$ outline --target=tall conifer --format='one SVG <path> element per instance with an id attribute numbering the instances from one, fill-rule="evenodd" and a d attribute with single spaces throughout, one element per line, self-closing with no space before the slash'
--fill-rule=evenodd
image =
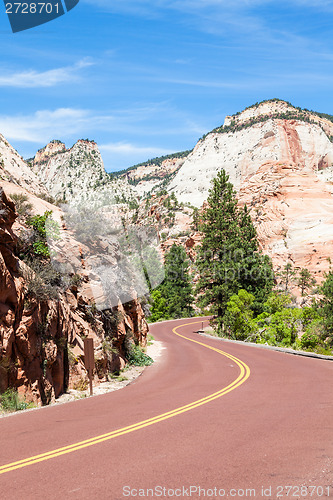
<path id="1" fill-rule="evenodd" d="M 247 207 L 241 208 L 237 206 L 236 193 L 225 171 L 221 170 L 213 181 L 209 194 L 206 207 L 203 211 L 200 229 L 203 234 L 203 238 L 196 263 L 199 274 L 197 291 L 200 295 L 200 302 L 203 307 L 210 306 L 212 312 L 216 317 L 216 324 L 218 329 L 222 329 L 226 305 L 231 296 L 237 293 L 239 289 L 244 289 L 253 294 L 256 300 L 253 306 L 255 312 L 260 312 L 260 306 L 266 298 L 273 285 L 272 267 L 269 258 L 260 254 L 256 232 L 250 217 Z"/>

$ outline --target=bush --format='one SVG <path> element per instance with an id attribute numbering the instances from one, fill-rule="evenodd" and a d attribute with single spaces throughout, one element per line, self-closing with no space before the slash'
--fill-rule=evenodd
<path id="1" fill-rule="evenodd" d="M 57 299 L 59 295 L 59 292 L 62 288 L 62 277 L 60 273 L 56 271 L 50 263 L 43 263 L 37 260 L 30 260 L 22 270 L 22 274 L 25 281 L 26 290 L 26 294 L 31 297 L 42 301 L 52 299 Z"/>
<path id="2" fill-rule="evenodd" d="M 154 290 L 151 294 L 152 306 L 150 311 L 150 315 L 148 319 L 149 322 L 155 322 L 167 319 L 169 319 L 167 303 L 166 299 L 164 297 L 163 298 L 160 290 Z"/>
<path id="3" fill-rule="evenodd" d="M 28 202 L 28 196 L 20 193 L 16 194 L 12 194 L 11 193 L 10 198 L 14 201 L 16 210 L 19 216 L 26 216 L 30 215 L 30 212 L 32 208 L 32 204 Z"/>
<path id="4" fill-rule="evenodd" d="M 41 193 L 37 194 L 38 197 L 39 198 L 51 204 L 56 204 L 56 201 L 54 197 L 49 195 L 45 193 Z"/>
<path id="5" fill-rule="evenodd" d="M 27 225 L 33 228 L 35 232 L 35 240 L 33 243 L 33 249 L 35 254 L 45 257 L 50 257 L 50 252 L 47 243 L 47 237 L 57 241 L 60 237 L 60 228 L 58 223 L 52 219 L 52 211 L 47 211 L 42 215 L 37 215 L 30 217 L 27 221 Z"/>
<path id="6" fill-rule="evenodd" d="M 301 348 L 306 350 L 311 349 L 311 350 L 317 346 L 320 340 L 318 336 L 314 334 L 312 334 L 305 332 L 301 338 L 300 341 Z"/>
<path id="7" fill-rule="evenodd" d="M 1 393 L 0 400 L 1 406 L 3 410 L 8 412 L 19 411 L 27 409 L 29 405 L 24 401 L 20 400 L 19 397 L 18 392 L 13 389 L 8 388 L 2 395 Z"/>
<path id="8" fill-rule="evenodd" d="M 264 305 L 264 311 L 270 314 L 275 314 L 276 312 L 280 312 L 284 310 L 286 307 L 290 305 L 292 300 L 290 295 L 289 294 L 284 292 L 280 293 L 276 292 L 272 292 L 269 296 L 267 300 Z"/>
<path id="9" fill-rule="evenodd" d="M 297 333 L 301 326 L 301 309 L 285 309 L 282 311 L 276 312 L 271 318 L 269 328 L 274 335 L 278 343 L 282 345 L 289 346 L 295 342 L 297 337 Z"/>
<path id="10" fill-rule="evenodd" d="M 253 312 L 251 308 L 255 300 L 255 296 L 242 289 L 237 293 L 239 294 L 232 295 L 227 305 L 226 312 L 223 319 L 225 329 L 229 330 L 232 338 L 239 340 L 246 340 L 253 332 L 252 320 L 253 316 Z"/>
<path id="11" fill-rule="evenodd" d="M 133 345 L 129 348 L 128 356 L 127 354 L 128 363 L 131 365 L 138 366 L 147 366 L 152 364 L 153 363 L 153 359 L 143 352 L 141 348 L 139 346 Z"/>

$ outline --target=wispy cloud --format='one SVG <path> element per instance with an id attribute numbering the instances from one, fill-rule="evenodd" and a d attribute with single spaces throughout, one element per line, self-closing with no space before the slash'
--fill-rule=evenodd
<path id="1" fill-rule="evenodd" d="M 138 146 L 133 144 L 122 142 L 113 143 L 101 144 L 99 147 L 102 152 L 114 153 L 121 154 L 142 154 L 148 156 L 158 156 L 166 154 L 170 154 L 175 152 L 171 150 L 167 150 L 164 148 L 159 148 L 152 146 Z"/>
<path id="2" fill-rule="evenodd" d="M 152 14 L 165 9 L 177 10 L 190 13 L 197 11 L 201 11 L 214 8 L 216 9 L 233 10 L 242 9 L 274 4 L 275 0 L 233 0 L 233 3 L 228 0 L 139 0 L 114 0 L 111 2 L 108 0 L 82 0 L 83 2 L 88 3 L 112 12 L 123 12 L 137 14 Z M 300 5 L 322 9 L 333 6 L 333 0 L 281 0 L 280 4 L 284 3 L 290 6 L 295 5 Z"/>
<path id="3" fill-rule="evenodd" d="M 40 110 L 30 114 L 8 115 L 0 115 L 0 132 L 9 140 L 43 144 L 52 139 L 68 137 L 77 138 L 90 136 L 92 131 L 105 137 L 109 134 L 120 134 L 124 137 L 131 135 L 142 138 L 150 136 L 165 136 L 165 134 L 175 135 L 200 128 L 197 123 L 185 114 L 178 112 L 166 103 L 152 103 L 151 105 L 113 110 L 109 112 L 101 113 L 87 109 L 73 108 L 60 108 L 53 110 Z M 102 141 L 105 150 L 123 152 L 127 151 L 133 153 L 137 152 L 152 153 L 151 147 L 135 146 L 125 140 L 117 142 Z M 156 128 L 156 120 L 160 120 L 161 113 L 164 118 L 164 129 Z"/>
<path id="4" fill-rule="evenodd" d="M 94 64 L 90 59 L 84 59 L 71 66 L 62 67 L 44 71 L 37 71 L 33 69 L 18 71 L 10 73 L 3 71 L 0 77 L 0 87 L 31 88 L 53 87 L 57 85 L 76 81 L 80 78 L 79 74 L 81 70 Z"/>
<path id="5" fill-rule="evenodd" d="M 175 12 L 180 14 L 174 17 L 174 22 L 195 28 L 200 31 L 216 35 L 232 37 L 237 36 L 243 38 L 251 34 L 251 44 L 258 41 L 290 43 L 288 27 L 284 29 L 286 18 L 286 10 L 301 8 L 317 12 L 331 12 L 333 8 L 333 0 L 280 0 L 278 7 L 275 0 L 223 0 L 96 0 L 81 0 L 98 8 L 102 9 L 106 12 L 138 16 L 148 19 L 163 18 L 170 18 L 170 13 Z M 274 10 L 274 18 L 266 17 L 265 11 L 268 7 Z"/>
<path id="6" fill-rule="evenodd" d="M 228 82 L 209 80 L 192 79 L 172 78 L 165 77 L 156 77 L 155 81 L 159 81 L 165 83 L 169 83 L 177 85 L 191 86 L 207 88 L 226 89 L 248 88 L 248 82 L 241 82 L 241 83 L 233 81 L 234 82 Z"/>
<path id="7" fill-rule="evenodd" d="M 7 139 L 11 140 L 38 143 L 47 143 L 50 139 L 78 133 L 90 122 L 90 113 L 84 110 L 68 108 L 60 108 L 53 111 L 49 110 L 38 111 L 30 115 L 26 115 L 6 116 L 0 115 L 0 128 L 1 132 Z"/>

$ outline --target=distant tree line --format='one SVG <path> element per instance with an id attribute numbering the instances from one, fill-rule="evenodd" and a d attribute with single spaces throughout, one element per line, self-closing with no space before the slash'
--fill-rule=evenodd
<path id="1" fill-rule="evenodd" d="M 137 167 L 154 165 L 159 166 L 166 160 L 176 158 L 184 158 L 188 156 L 192 151 L 193 150 L 185 150 L 187 151 L 178 152 L 162 156 L 147 160 L 147 161 L 137 164 L 125 169 L 117 171 L 112 173 L 114 176 L 119 177 L 132 171 L 137 169 Z"/>

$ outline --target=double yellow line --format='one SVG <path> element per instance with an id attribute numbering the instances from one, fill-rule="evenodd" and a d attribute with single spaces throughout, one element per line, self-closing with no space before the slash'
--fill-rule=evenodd
<path id="1" fill-rule="evenodd" d="M 216 348 L 190 338 L 183 336 L 176 331 L 182 327 L 195 324 L 200 322 L 192 322 L 180 325 L 172 330 L 174 334 L 187 340 L 193 342 L 218 353 L 232 360 L 239 367 L 240 371 L 239 375 L 232 383 L 220 390 L 203 398 L 186 405 L 129 426 L 79 442 L 47 452 L 1 466 L 0 467 L 0 475 L 20 468 L 29 466 L 89 447 L 109 440 L 144 428 L 174 417 L 208 403 L 225 395 L 238 387 L 246 381 L 250 375 L 250 369 L 246 364 L 237 358 Z"/>

